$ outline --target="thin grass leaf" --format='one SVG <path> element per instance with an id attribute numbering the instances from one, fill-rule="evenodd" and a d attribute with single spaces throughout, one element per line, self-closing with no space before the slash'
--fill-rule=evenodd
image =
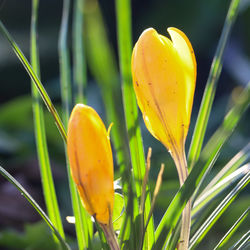
<path id="1" fill-rule="evenodd" d="M 227 42 L 232 28 L 238 13 L 238 11 L 240 0 L 232 0 L 228 11 L 219 42 L 216 51 L 212 64 L 206 86 L 203 96 L 196 123 L 192 138 L 191 144 L 189 149 L 188 160 L 188 165 L 191 170 L 194 165 L 199 157 L 203 143 L 208 121 L 210 114 L 215 94 L 218 80 L 221 72 L 222 64 L 222 60 L 224 52 L 225 47 Z"/>
<path id="2" fill-rule="evenodd" d="M 145 162 L 143 146 L 140 128 L 139 125 L 139 119 L 138 112 L 135 95 L 132 84 L 131 65 L 132 42 L 131 21 L 131 9 L 130 0 L 116 0 L 116 8 L 118 43 L 119 51 L 120 69 L 122 81 L 123 98 L 123 102 L 125 114 L 127 130 L 128 131 L 129 143 L 134 178 L 136 182 L 136 191 L 138 199 L 141 195 L 141 188 L 145 171 Z M 152 217 L 149 223 L 147 232 L 145 236 L 145 248 L 150 248 L 154 242 L 154 228 L 153 219 Z M 150 201 L 150 196 L 147 196 L 145 204 L 145 218 L 147 218 L 151 206 Z"/>
<path id="3" fill-rule="evenodd" d="M 35 84 L 31 82 L 32 92 L 32 101 L 34 120 L 34 127 L 36 140 L 37 150 L 42 182 L 44 196 L 47 209 L 50 220 L 54 224 L 61 236 L 65 239 L 65 237 L 61 218 L 58 204 L 52 175 L 49 157 L 46 138 L 46 133 L 45 129 L 43 107 L 41 106 L 41 102 L 39 93 L 35 86 Z M 37 44 L 37 24 L 39 0 L 32 0 L 32 8 L 31 31 L 31 63 L 35 73 L 40 77 L 39 54 Z"/>
<path id="4" fill-rule="evenodd" d="M 63 0 L 63 11 L 60 31 L 58 44 L 59 56 L 60 74 L 61 92 L 61 96 L 63 107 L 63 119 L 66 126 L 68 122 L 70 111 L 72 103 L 71 86 L 70 67 L 69 50 L 67 41 L 68 35 L 68 28 L 70 5 L 70 0 Z M 79 249 L 84 249 L 90 247 L 90 240 L 88 240 L 92 238 L 92 230 L 89 216 L 82 206 L 77 189 L 73 180 L 71 174 L 69 163 L 67 155 L 66 142 L 65 145 L 65 150 L 67 170 L 70 190 L 72 205 L 75 218 L 75 225 L 77 237 L 78 245 Z"/>
<path id="5" fill-rule="evenodd" d="M 75 0 L 74 6 L 73 19 L 73 60 L 74 64 L 73 65 L 73 72 L 75 88 L 74 96 L 75 98 L 74 103 L 85 103 L 86 101 L 84 94 L 87 83 L 86 61 L 85 59 L 84 38 L 83 40 L 84 33 L 83 35 L 84 29 L 84 18 L 83 14 L 84 10 L 84 4 L 85 0 Z"/>
<path id="6" fill-rule="evenodd" d="M 228 249 L 230 250 L 234 250 L 234 249 L 238 250 L 249 249 L 246 247 L 249 247 L 250 243 L 249 245 L 250 234 L 250 230 L 242 236 L 233 246 Z"/>
<path id="7" fill-rule="evenodd" d="M 248 209 L 243 212 L 243 213 L 237 220 L 224 236 L 222 238 L 219 242 L 215 247 L 214 250 L 217 249 L 222 249 L 223 246 L 227 243 L 234 233 L 239 227 L 242 223 L 248 216 L 250 211 L 249 207 Z"/>
<path id="8" fill-rule="evenodd" d="M 57 230 L 46 214 L 42 209 L 36 202 L 32 197 L 17 180 L 12 176 L 3 168 L 0 165 L 0 173 L 6 180 L 14 185 L 21 193 L 27 200 L 35 209 L 39 214 L 41 217 L 47 224 L 50 228 L 51 230 L 58 239 L 60 242 L 62 246 L 62 249 L 69 250 L 71 249 L 62 237 L 60 233 Z"/>
<path id="9" fill-rule="evenodd" d="M 242 165 L 242 164 L 250 159 L 250 143 L 248 143 L 239 153 L 235 155 L 217 175 L 207 184 L 205 189 L 202 191 L 201 195 L 209 190 L 217 183 L 223 178 L 224 178 L 229 175 L 235 170 Z"/>
<path id="10" fill-rule="evenodd" d="M 241 190 L 245 188 L 248 183 L 249 185 L 250 179 L 250 172 L 248 172 L 239 182 L 233 190 L 228 193 L 228 194 L 217 207 L 210 215 L 206 220 L 199 228 L 193 236 L 190 241 L 190 244 L 189 249 L 193 249 L 192 248 L 197 246 L 205 236 L 214 224 L 220 217 L 227 208 L 233 201 L 238 195 Z"/>
<path id="11" fill-rule="evenodd" d="M 169 239 L 177 223 L 183 209 L 186 203 L 192 195 L 196 189 L 201 183 L 208 170 L 211 169 L 215 161 L 223 146 L 230 136 L 249 105 L 250 95 L 250 82 L 244 91 L 239 98 L 238 102 L 228 113 L 225 117 L 223 123 L 210 139 L 204 148 L 198 161 L 190 173 L 187 179 L 174 198 L 168 208 L 158 226 L 155 237 L 156 241 L 152 249 L 158 249 L 162 248 Z"/>
<path id="12" fill-rule="evenodd" d="M 223 194 L 224 194 L 227 189 L 231 188 L 232 184 L 233 185 L 240 179 L 250 171 L 250 163 L 245 165 L 238 169 L 218 183 L 210 189 L 198 197 L 195 201 L 192 210 L 192 216 L 193 218 L 200 213 L 201 210 L 205 209 L 214 199 Z"/>
<path id="13" fill-rule="evenodd" d="M 52 115 L 55 121 L 57 127 L 64 141 L 66 142 L 67 138 L 64 126 L 51 100 L 41 82 L 33 70 L 28 61 L 11 36 L 1 21 L 0 22 L 0 31 L 8 41 L 10 44 L 13 50 L 24 67 L 26 71 L 29 75 L 34 84 L 35 83 L 38 90 L 43 100 L 49 111 Z"/>

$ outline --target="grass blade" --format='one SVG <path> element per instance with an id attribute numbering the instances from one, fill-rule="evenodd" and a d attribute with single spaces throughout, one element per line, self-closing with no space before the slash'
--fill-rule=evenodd
<path id="1" fill-rule="evenodd" d="M 235 249 L 237 250 L 248 249 L 247 246 L 249 246 L 250 232 L 250 230 L 242 236 L 233 246 L 228 249 L 231 250 Z"/>
<path id="2" fill-rule="evenodd" d="M 75 99 L 74 103 L 85 103 L 86 101 L 84 95 L 85 90 L 87 83 L 87 77 L 86 66 L 85 55 L 83 34 L 84 28 L 83 22 L 84 20 L 83 11 L 84 13 L 84 4 L 85 0 L 75 0 L 74 6 L 73 21 L 73 57 L 74 61 L 73 67 L 74 83 L 76 88 L 75 95 Z"/>
<path id="3" fill-rule="evenodd" d="M 31 83 L 32 91 L 32 101 L 34 120 L 34 125 L 38 157 L 41 175 L 44 196 L 49 217 L 52 222 L 55 226 L 62 237 L 65 238 L 64 232 L 59 209 L 52 175 L 49 157 L 47 145 L 44 118 L 43 108 L 41 104 L 39 93 L 36 88 L 35 84 Z M 32 9 L 31 32 L 31 63 L 35 73 L 40 77 L 39 54 L 37 44 L 37 17 L 39 2 L 39 0 L 32 0 Z"/>
<path id="4" fill-rule="evenodd" d="M 228 11 L 219 42 L 216 51 L 212 64 L 206 86 L 203 96 L 196 123 L 192 138 L 191 144 L 189 149 L 188 164 L 190 170 L 194 165 L 197 160 L 198 160 L 201 150 L 207 125 L 211 110 L 216 90 L 218 80 L 221 72 L 222 64 L 222 59 L 224 52 L 225 46 L 227 42 L 233 25 L 237 16 L 240 0 L 232 0 Z"/>
<path id="5" fill-rule="evenodd" d="M 138 199 L 141 195 L 141 190 L 144 174 L 145 176 L 145 162 L 143 146 L 139 124 L 139 120 L 135 94 L 133 89 L 131 71 L 131 63 L 132 43 L 131 20 L 131 11 L 130 0 L 116 0 L 117 27 L 119 51 L 120 67 L 122 82 L 123 98 L 123 102 L 125 114 L 127 129 L 129 138 L 129 142 L 130 152 L 133 170 L 134 178 L 136 182 L 136 191 Z M 149 223 L 147 232 L 145 236 L 145 248 L 150 248 L 154 242 L 154 227 L 153 220 L 152 217 Z M 150 210 L 150 196 L 147 196 L 145 204 L 145 222 Z"/>
<path id="6" fill-rule="evenodd" d="M 192 216 L 193 218 L 202 210 L 206 207 L 217 197 L 222 194 L 229 188 L 237 181 L 250 171 L 250 164 L 246 164 L 225 178 L 210 189 L 198 197 L 194 203 L 192 210 Z"/>
<path id="7" fill-rule="evenodd" d="M 235 155 L 217 175 L 210 181 L 206 187 L 202 192 L 203 193 L 209 190 L 217 183 L 223 178 L 224 178 L 230 174 L 236 169 L 240 166 L 250 158 L 250 143 L 248 143 L 239 153 Z"/>
<path id="8" fill-rule="evenodd" d="M 72 103 L 70 69 L 69 50 L 67 42 L 68 32 L 69 13 L 70 7 L 70 0 L 63 0 L 63 10 L 61 26 L 58 44 L 59 54 L 60 74 L 61 92 L 61 96 L 63 107 L 63 119 L 65 124 L 67 125 L 69 117 L 71 107 Z M 76 187 L 71 175 L 67 154 L 65 153 L 70 190 L 73 210 L 75 217 L 75 225 L 77 237 L 78 245 L 79 249 L 83 249 L 88 248 L 90 243 L 89 238 L 92 238 L 91 224 L 89 221 L 90 219 L 86 212 L 82 206 Z M 65 151 L 67 152 L 66 147 L 65 143 Z"/>
<path id="9" fill-rule="evenodd" d="M 56 110 L 40 80 L 33 70 L 28 61 L 13 39 L 10 35 L 1 21 L 0 22 L 0 31 L 8 41 L 10 44 L 13 50 L 24 67 L 26 71 L 29 75 L 31 79 L 36 86 L 43 100 L 49 111 L 52 115 L 55 121 L 57 127 L 64 141 L 68 140 L 67 139 L 66 132 L 63 124 Z"/>
<path id="10" fill-rule="evenodd" d="M 220 241 L 215 247 L 214 250 L 217 249 L 221 249 L 227 242 L 238 228 L 241 224 L 249 215 L 250 210 L 248 207 L 248 209 L 244 211 L 244 212 L 237 220 L 234 224 L 223 237 Z"/>
<path id="11" fill-rule="evenodd" d="M 239 102 L 231 109 L 225 117 L 223 123 L 211 138 L 204 148 L 198 161 L 190 173 L 187 179 L 174 198 L 169 206 L 162 219 L 156 231 L 156 242 L 153 247 L 153 249 L 159 249 L 164 246 L 165 242 L 167 242 L 171 234 L 177 223 L 183 209 L 191 196 L 202 181 L 207 172 L 213 165 L 216 158 L 220 152 L 222 147 L 229 138 L 233 131 L 237 125 L 240 119 L 248 107 L 250 98 L 250 82 L 244 91 L 239 98 Z"/>
<path id="12" fill-rule="evenodd" d="M 214 224 L 220 217 L 227 208 L 233 201 L 238 195 L 241 190 L 245 188 L 248 183 L 249 185 L 250 179 L 250 172 L 248 172 L 240 181 L 233 190 L 231 190 L 228 194 L 217 207 L 210 215 L 206 220 L 199 228 L 193 236 L 190 241 L 190 244 L 189 249 L 191 249 L 199 244 L 206 234 Z"/>
<path id="13" fill-rule="evenodd" d="M 51 230 L 61 243 L 63 249 L 67 250 L 71 249 L 62 237 L 48 217 L 42 209 L 36 202 L 32 197 L 17 180 L 12 176 L 3 168 L 0 165 L 0 174 L 17 188 L 21 193 L 35 209 L 50 228 Z"/>

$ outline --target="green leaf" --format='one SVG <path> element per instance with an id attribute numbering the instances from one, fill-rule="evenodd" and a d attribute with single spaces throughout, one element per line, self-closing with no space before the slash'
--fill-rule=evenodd
<path id="1" fill-rule="evenodd" d="M 205 192 L 200 195 L 195 201 L 192 210 L 192 217 L 193 219 L 197 215 L 203 210 L 217 197 L 222 195 L 230 188 L 240 179 L 248 172 L 250 171 L 250 164 L 246 164 L 228 176 L 226 177 L 218 183 Z"/>
<path id="2" fill-rule="evenodd" d="M 86 60 L 85 61 L 84 39 L 84 17 L 83 13 L 85 8 L 85 1 L 81 0 L 76 0 L 74 4 L 73 21 L 73 30 L 72 28 L 73 34 L 72 33 L 73 39 L 73 69 L 74 83 L 76 87 L 76 91 L 74 101 L 75 105 L 77 103 L 81 103 L 86 102 L 84 94 L 87 83 Z"/>
<path id="3" fill-rule="evenodd" d="M 215 247 L 214 250 L 217 249 L 222 249 L 226 243 L 227 243 L 234 233 L 239 227 L 247 218 L 250 219 L 248 218 L 250 210 L 248 207 L 248 209 L 243 212 L 243 213 L 237 220 L 233 225 L 222 238 L 219 242 Z"/>
<path id="4" fill-rule="evenodd" d="M 190 242 L 190 249 L 195 248 L 201 241 L 214 224 L 220 217 L 227 208 L 233 201 L 237 196 L 241 190 L 245 188 L 248 183 L 249 185 L 250 179 L 250 172 L 248 172 L 238 183 L 235 188 L 233 188 L 217 207 L 209 216 L 206 220 L 199 228 L 195 233 L 191 239 Z"/>
<path id="5" fill-rule="evenodd" d="M 113 227 L 115 231 L 120 230 L 121 228 L 122 223 L 124 215 L 125 215 L 124 208 L 125 210 L 124 203 L 124 198 L 121 194 L 117 193 L 115 193 L 114 201 L 113 214 L 112 220 L 113 222 Z"/>

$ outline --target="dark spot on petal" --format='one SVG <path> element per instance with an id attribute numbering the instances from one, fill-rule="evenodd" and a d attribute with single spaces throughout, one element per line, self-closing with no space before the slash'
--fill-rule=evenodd
<path id="1" fill-rule="evenodd" d="M 136 85 L 139 86 L 138 82 L 136 80 Z"/>
<path id="2" fill-rule="evenodd" d="M 153 84 L 150 82 L 147 84 L 151 86 Z"/>
<path id="3" fill-rule="evenodd" d="M 147 105 L 149 106 L 150 102 L 151 101 L 147 101 Z"/>

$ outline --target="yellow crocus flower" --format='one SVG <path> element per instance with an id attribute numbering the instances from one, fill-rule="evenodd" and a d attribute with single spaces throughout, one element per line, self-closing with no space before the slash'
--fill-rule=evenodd
<path id="1" fill-rule="evenodd" d="M 171 40 L 164 36 L 158 34 L 153 28 L 149 28 L 142 33 L 134 48 L 132 56 L 132 69 L 133 83 L 139 107 L 143 115 L 144 121 L 150 133 L 166 147 L 174 160 L 179 177 L 180 185 L 183 184 L 188 175 L 185 151 L 184 148 L 190 122 L 196 78 L 196 62 L 194 52 L 190 42 L 183 32 L 175 28 L 168 28 Z M 188 248 L 188 242 L 190 230 L 191 203 L 189 201 L 183 211 L 182 224 L 179 246 L 178 249 L 185 250 Z"/>
<path id="2" fill-rule="evenodd" d="M 135 46 L 132 55 L 132 69 L 133 83 L 139 107 L 143 115 L 144 121 L 148 129 L 153 136 L 164 144 L 174 158 L 184 150 L 184 146 L 189 126 L 195 87 L 196 77 L 196 62 L 194 52 L 188 39 L 183 32 L 175 28 L 167 28 L 172 40 L 157 33 L 153 28 L 149 28 L 142 33 Z"/>
<path id="3" fill-rule="evenodd" d="M 105 225 L 112 225 L 111 221 L 113 209 L 114 196 L 113 179 L 113 159 L 109 136 L 109 131 L 107 131 L 101 119 L 95 110 L 87 105 L 77 104 L 74 108 L 69 119 L 68 130 L 67 148 L 72 177 L 77 186 L 83 205 L 90 215 L 95 217 L 98 222 Z"/>

